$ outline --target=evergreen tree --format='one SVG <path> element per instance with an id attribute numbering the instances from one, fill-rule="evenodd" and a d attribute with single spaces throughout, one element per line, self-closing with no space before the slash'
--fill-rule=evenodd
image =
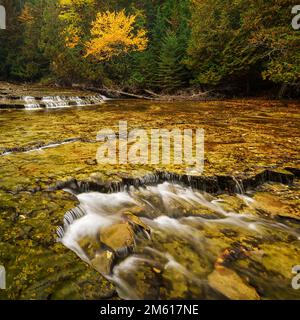
<path id="1" fill-rule="evenodd" d="M 160 53 L 159 58 L 158 68 L 156 73 L 157 75 L 157 87 L 166 92 L 171 92 L 177 89 L 184 87 L 186 84 L 187 72 L 182 62 L 184 55 L 184 50 L 182 50 L 178 36 L 175 34 L 170 32 L 164 37 Z"/>
<path id="2" fill-rule="evenodd" d="M 229 86 L 233 92 L 245 92 L 254 87 L 261 87 L 266 84 L 279 88 L 281 96 L 288 89 L 292 92 L 300 91 L 300 33 L 291 28 L 291 10 L 294 4 L 289 0 L 256 0 L 178 0 L 87 0 L 0 0 L 7 10 L 7 30 L 0 30 L 0 78 L 24 81 L 38 81 L 44 79 L 70 85 L 75 82 L 118 87 L 132 91 L 148 89 L 155 91 L 173 92 L 189 85 L 223 88 Z M 125 52 L 104 61 L 86 56 L 87 49 L 86 45 L 92 38 L 92 24 L 96 19 L 97 12 L 125 10 L 126 16 L 137 15 L 134 25 L 135 30 L 146 30 L 149 41 L 147 49 L 139 52 Z"/>
<path id="3" fill-rule="evenodd" d="M 191 19 L 192 35 L 189 43 L 187 64 L 193 72 L 195 78 L 194 83 L 199 84 L 211 85 L 244 84 L 244 88 L 249 87 L 250 82 L 262 84 L 262 79 L 268 79 L 274 82 L 283 83 L 292 85 L 299 84 L 299 52 L 300 34 L 291 29 L 291 11 L 292 5 L 291 1 L 281 0 L 271 0 L 267 2 L 263 0 L 254 1 L 248 0 L 238 0 L 233 2 L 229 0 L 193 0 L 192 21 Z"/>
<path id="4" fill-rule="evenodd" d="M 16 0 L 0 0 L 0 4 L 5 6 L 6 12 L 6 30 L 0 30 L 0 79 L 8 79 L 10 78 L 12 63 L 14 62 L 17 53 L 22 43 L 22 26 L 18 18 L 23 6 L 24 1 Z"/>
<path id="5" fill-rule="evenodd" d="M 32 81 L 40 79 L 49 70 L 48 62 L 44 57 L 39 45 L 41 37 L 41 29 L 43 24 L 44 0 L 32 0 L 26 2 L 18 18 L 22 28 L 22 37 L 19 51 L 17 51 L 13 61 L 11 63 L 11 68 L 10 75 L 15 79 Z"/>

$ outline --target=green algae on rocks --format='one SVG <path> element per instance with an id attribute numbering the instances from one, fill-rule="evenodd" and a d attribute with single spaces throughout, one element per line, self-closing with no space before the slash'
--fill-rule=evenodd
<path id="1" fill-rule="evenodd" d="M 0 110 L 0 264 L 5 266 L 7 271 L 7 291 L 0 291 L 0 299 L 100 299 L 115 298 L 117 289 L 120 297 L 126 298 L 128 293 L 115 287 L 112 281 L 103 276 L 119 265 L 115 272 L 130 283 L 136 298 L 180 299 L 184 298 L 231 299 L 266 299 L 299 298 L 299 292 L 291 288 L 292 266 L 299 264 L 299 242 L 294 234 L 286 234 L 283 230 L 261 227 L 262 237 L 257 231 L 236 226 L 216 223 L 223 215 L 202 204 L 195 206 L 179 198 L 168 205 L 169 217 L 193 229 L 194 239 L 188 232 L 178 233 L 161 231 L 152 221 L 159 217 L 155 208 L 162 206 L 162 199 L 150 193 L 143 195 L 144 199 L 152 204 L 154 208 L 148 210 L 148 221 L 143 210 L 130 208 L 122 213 L 124 221 L 120 224 L 130 248 L 133 242 L 131 230 L 141 228 L 151 232 L 151 241 L 145 237 L 136 242 L 127 256 L 136 267 L 133 273 L 126 273 L 122 268 L 122 258 L 116 256 L 120 245 L 113 235 L 118 229 L 97 240 L 95 249 L 88 239 L 80 245 L 87 251 L 98 251 L 92 256 L 92 264 L 87 264 L 56 240 L 56 229 L 62 222 L 66 212 L 80 204 L 74 195 L 51 187 L 66 181 L 87 181 L 100 185 L 108 185 L 126 178 L 141 178 L 158 170 L 185 175 L 185 167 L 178 165 L 145 166 L 137 165 L 105 165 L 97 163 L 96 155 L 99 145 L 96 141 L 97 133 L 104 128 L 111 128 L 117 132 L 119 121 L 128 121 L 129 130 L 137 128 L 192 129 L 203 128 L 205 132 L 205 177 L 238 177 L 248 179 L 268 169 L 290 177 L 291 172 L 288 168 L 299 170 L 299 129 L 300 125 L 299 104 L 293 101 L 237 100 L 201 102 L 176 102 L 172 103 L 130 100 L 118 100 L 99 105 L 48 110 Z M 243 197 L 228 193 L 202 195 L 208 202 L 218 204 L 218 209 L 242 215 L 245 220 L 248 214 L 260 221 L 266 218 L 269 223 L 281 223 L 299 233 L 299 180 L 295 179 L 293 184 L 267 183 L 247 192 Z M 58 89 L 31 88 L 27 95 L 59 95 Z M 168 258 L 150 250 L 149 246 L 154 246 L 158 252 L 171 252 L 174 259 Z M 7 94 L 15 97 L 24 90 L 14 86 Z M 137 260 L 132 254 L 149 255 L 153 261 Z M 228 283 L 229 279 L 238 289 L 233 293 Z M 71 91 L 68 95 L 80 96 L 84 93 Z M 98 244 L 103 242 L 106 246 L 99 251 Z M 131 229 L 124 231 L 129 222 Z"/>

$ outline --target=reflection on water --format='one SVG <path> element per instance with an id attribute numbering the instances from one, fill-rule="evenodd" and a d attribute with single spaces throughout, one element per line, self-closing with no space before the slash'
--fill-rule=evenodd
<path id="1" fill-rule="evenodd" d="M 263 216 L 258 209 L 259 204 L 249 195 L 217 196 L 196 192 L 191 189 L 168 183 L 164 183 L 154 187 L 132 188 L 126 191 L 112 194 L 90 193 L 77 195 L 81 205 L 66 214 L 63 227 L 58 230 L 60 241 L 110 280 L 115 283 L 120 297 L 126 299 L 217 299 L 222 298 L 237 299 L 300 298 L 299 293 L 291 288 L 291 269 L 294 264 L 300 263 L 300 234 L 297 222 L 286 224 Z M 237 202 L 242 209 L 236 212 Z"/>

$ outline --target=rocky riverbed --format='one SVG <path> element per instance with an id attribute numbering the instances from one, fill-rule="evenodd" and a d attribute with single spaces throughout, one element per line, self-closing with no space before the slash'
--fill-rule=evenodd
<path id="1" fill-rule="evenodd" d="M 51 109 L 24 110 L 10 109 L 0 110 L 0 263 L 7 269 L 7 290 L 0 292 L 0 298 L 19 299 L 67 299 L 156 298 L 255 299 L 300 298 L 299 292 L 291 287 L 293 265 L 300 264 L 299 244 L 300 190 L 298 175 L 300 167 L 299 155 L 300 125 L 299 104 L 292 101 L 243 100 L 165 103 L 136 100 L 112 100 L 100 104 Z M 184 165 L 104 165 L 95 161 L 99 144 L 96 140 L 97 133 L 105 127 L 118 131 L 119 121 L 127 121 L 129 130 L 136 128 L 192 129 L 201 128 L 205 129 L 205 169 L 200 182 L 188 184 Z M 86 191 L 95 192 L 99 210 L 101 206 L 117 219 L 105 228 L 75 239 L 84 254 L 63 241 L 57 241 L 57 228 L 62 225 L 65 214 L 82 203 L 85 211 L 81 217 L 75 215 L 74 226 L 90 218 L 90 194 Z M 115 194 L 118 200 L 121 192 L 138 202 L 133 206 L 127 201 L 120 207 L 108 209 L 114 203 L 101 195 Z M 166 197 L 156 190 L 165 182 L 169 183 Z M 55 96 L 66 95 L 52 89 L 46 94 Z M 26 96 L 42 92 L 42 88 L 33 88 Z M 240 189 L 240 181 L 248 181 L 247 191 Z M 218 189 L 203 190 L 203 182 Z M 193 192 L 193 200 L 181 196 L 188 192 Z M 114 239 L 114 232 L 122 232 L 122 239 Z M 161 178 L 139 179 L 154 176 L 158 170 Z M 167 173 L 177 173 L 177 178 L 173 181 Z M 82 92 L 72 92 L 72 96 L 81 96 Z M 128 195 L 129 190 L 119 188 L 134 186 Z M 228 215 L 234 215 L 227 225 Z M 17 95 L 24 95 L 21 87 Z M 120 285 L 120 279 L 128 286 Z M 162 202 L 169 198 L 168 204 Z"/>

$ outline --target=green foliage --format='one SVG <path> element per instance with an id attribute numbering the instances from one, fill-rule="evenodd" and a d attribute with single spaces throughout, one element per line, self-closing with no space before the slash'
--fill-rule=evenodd
<path id="1" fill-rule="evenodd" d="M 11 64 L 11 76 L 17 79 L 33 81 L 41 78 L 48 68 L 48 61 L 44 58 L 43 53 L 40 49 L 39 44 L 41 36 L 40 31 L 42 27 L 43 3 L 40 1 L 32 1 L 27 3 L 23 9 L 21 15 L 17 18 L 20 22 L 22 30 L 22 42 L 19 53 L 18 51 Z"/>
<path id="2" fill-rule="evenodd" d="M 159 92 L 173 92 L 182 88 L 196 85 L 221 88 L 228 86 L 245 89 L 258 88 L 265 84 L 300 89 L 300 33 L 291 28 L 291 9 L 293 5 L 290 0 L 253 1 L 249 0 L 149 0 L 142 1 L 114 0 L 64 0 L 65 6 L 59 6 L 59 0 L 0 0 L 0 4 L 4 4 L 7 10 L 8 22 L 8 30 L 0 30 L 0 78 L 24 81 L 37 81 L 46 77 L 65 84 L 80 83 L 90 83 L 101 86 L 119 87 L 132 91 L 140 91 L 147 89 Z M 103 61 L 84 57 L 86 50 L 84 43 L 90 40 L 91 24 L 99 11 L 114 10 L 118 11 L 125 8 L 127 14 L 137 15 L 136 28 L 146 29 L 149 43 L 146 51 L 129 53 Z M 82 40 L 80 45 L 66 46 L 66 30 L 71 30 L 69 36 L 76 36 L 78 32 Z"/>
<path id="3" fill-rule="evenodd" d="M 290 1 L 282 0 L 277 1 L 273 0 L 268 2 L 260 0 L 254 2 L 250 0 L 238 0 L 234 1 L 226 0 L 194 0 L 192 13 L 192 35 L 189 43 L 187 65 L 194 71 L 195 83 L 213 85 L 232 83 L 251 78 L 254 70 L 262 71 L 256 80 L 268 79 L 276 83 L 299 84 L 300 77 L 299 70 L 299 50 L 300 38 L 298 33 L 291 28 L 291 11 L 292 5 Z"/>
<path id="4" fill-rule="evenodd" d="M 149 30 L 150 43 L 147 51 L 135 57 L 134 61 L 136 65 L 134 75 L 140 75 L 139 79 L 141 88 L 148 88 L 160 91 L 170 92 L 182 87 L 188 82 L 189 75 L 183 62 L 186 54 L 186 49 L 190 35 L 189 20 L 190 16 L 189 5 L 189 1 L 183 0 L 177 1 L 173 0 L 157 2 L 151 7 L 148 2 L 146 14 L 147 14 L 147 21 L 150 21 Z"/>
<path id="5" fill-rule="evenodd" d="M 184 66 L 182 62 L 184 55 L 184 48 L 182 48 L 179 37 L 175 34 L 171 32 L 165 36 L 163 40 L 159 57 L 159 61 L 158 65 L 156 82 L 157 80 L 157 86 L 166 92 L 171 92 L 175 90 L 175 89 L 179 89 L 185 86 L 188 78 L 188 73 Z"/>
<path id="6" fill-rule="evenodd" d="M 14 61 L 16 57 L 16 54 L 21 45 L 20 27 L 20 23 L 18 20 L 18 15 L 20 14 L 23 3 L 17 0 L 1 0 L 0 4 L 4 5 L 6 9 L 7 23 L 7 30 L 0 30 L 0 79 L 6 79 L 10 77 L 11 66 Z"/>

